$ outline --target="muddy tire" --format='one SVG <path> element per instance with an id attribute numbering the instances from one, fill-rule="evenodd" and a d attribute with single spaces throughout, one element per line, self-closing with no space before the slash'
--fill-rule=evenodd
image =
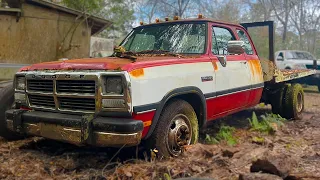
<path id="1" fill-rule="evenodd" d="M 5 111 L 11 108 L 14 102 L 14 92 L 13 85 L 11 84 L 7 86 L 0 89 L 0 136 L 8 140 L 15 140 L 22 139 L 23 137 L 7 129 L 7 125 L 5 117 Z"/>
<path id="2" fill-rule="evenodd" d="M 183 150 L 184 146 L 194 144 L 198 141 L 199 131 L 198 120 L 195 112 L 192 106 L 187 102 L 183 100 L 176 99 L 172 101 L 165 107 L 160 116 L 154 131 L 150 138 L 147 141 L 147 148 L 152 149 L 156 148 L 158 150 L 157 157 L 162 158 L 162 157 L 179 156 Z"/>
<path id="3" fill-rule="evenodd" d="M 283 117 L 285 116 L 284 111 L 284 102 L 283 104 L 285 97 L 285 93 L 287 90 L 291 85 L 292 84 L 286 84 L 280 88 L 274 95 L 271 96 L 273 96 L 271 100 L 272 112 L 274 114 L 278 114 Z"/>
<path id="4" fill-rule="evenodd" d="M 304 94 L 303 87 L 299 84 L 292 84 L 286 91 L 284 105 L 284 110 L 285 118 L 290 119 L 302 119 L 302 113 L 304 109 Z"/>

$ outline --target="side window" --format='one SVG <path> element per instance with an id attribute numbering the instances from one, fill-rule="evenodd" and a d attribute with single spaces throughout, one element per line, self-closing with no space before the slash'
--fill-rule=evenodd
<path id="1" fill-rule="evenodd" d="M 283 61 L 284 57 L 283 52 L 280 52 L 278 55 L 277 60 L 279 61 Z"/>
<path id="2" fill-rule="evenodd" d="M 227 48 L 228 41 L 235 40 L 234 36 L 228 29 L 219 27 L 213 27 L 212 40 L 212 53 L 216 54 L 217 55 L 228 55 Z"/>
<path id="3" fill-rule="evenodd" d="M 243 30 L 237 30 L 237 33 L 240 39 L 240 40 L 244 42 L 245 48 L 244 46 L 246 54 L 251 55 L 253 54 L 253 51 L 252 46 L 247 35 L 246 34 Z"/>

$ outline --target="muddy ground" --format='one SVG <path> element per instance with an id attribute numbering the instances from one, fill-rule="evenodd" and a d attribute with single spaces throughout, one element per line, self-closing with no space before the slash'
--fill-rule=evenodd
<path id="1" fill-rule="evenodd" d="M 271 163 L 280 164 L 280 169 L 277 176 L 267 176 L 271 179 L 275 179 L 279 176 L 288 179 L 320 179 L 320 94 L 316 91 L 308 89 L 305 98 L 306 105 L 303 120 L 286 122 L 284 126 L 276 130 L 274 135 L 258 135 L 264 138 L 264 142 L 253 142 L 253 137 L 257 136 L 257 132 L 252 132 L 248 130 L 249 124 L 247 118 L 251 117 L 253 111 L 260 115 L 270 112 L 270 108 L 258 106 L 254 108 L 223 119 L 216 121 L 210 125 L 204 134 L 214 136 L 217 131 L 222 124 L 236 127 L 237 129 L 234 135 L 237 138 L 238 144 L 234 146 L 230 146 L 223 142 L 219 144 L 211 145 L 201 143 L 187 147 L 182 157 L 174 159 L 164 160 L 160 161 L 152 159 L 146 157 L 142 147 L 138 147 L 122 149 L 118 149 L 83 147 L 78 147 L 54 141 L 41 138 L 30 138 L 25 140 L 10 142 L 0 138 L 0 179 L 164 179 L 172 179 L 184 177 L 207 177 L 213 179 L 238 179 L 240 174 L 246 174 L 252 171 L 252 162 L 268 157 L 274 157 Z"/>

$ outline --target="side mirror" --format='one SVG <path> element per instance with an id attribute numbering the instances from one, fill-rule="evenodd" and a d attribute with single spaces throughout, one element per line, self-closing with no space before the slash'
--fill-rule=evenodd
<path id="1" fill-rule="evenodd" d="M 227 61 L 226 56 L 220 55 L 222 56 L 217 56 L 217 57 L 219 61 L 223 67 L 226 67 Z"/>
<path id="2" fill-rule="evenodd" d="M 244 42 L 242 41 L 228 41 L 227 49 L 229 54 L 235 54 L 239 55 L 244 53 L 245 52 L 244 47 Z"/>
<path id="3" fill-rule="evenodd" d="M 316 63 L 318 63 L 316 59 L 314 60 L 313 61 L 313 69 L 317 69 L 316 70 L 318 69 L 318 64 Z"/>
<path id="4" fill-rule="evenodd" d="M 282 56 L 278 56 L 277 59 L 277 61 L 284 61 L 283 57 Z"/>

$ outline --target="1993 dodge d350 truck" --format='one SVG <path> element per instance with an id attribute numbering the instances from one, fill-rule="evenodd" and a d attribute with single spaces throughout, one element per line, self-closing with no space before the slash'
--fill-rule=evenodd
<path id="1" fill-rule="evenodd" d="M 138 145 L 141 141 L 145 141 L 148 147 L 157 149 L 159 154 L 163 156 L 176 156 L 180 154 L 183 146 L 196 143 L 198 139 L 199 129 L 204 128 L 207 122 L 254 106 L 261 102 L 271 104 L 273 112 L 281 115 L 289 119 L 296 119 L 300 117 L 304 107 L 304 94 L 302 88 L 299 84 L 290 84 L 290 80 L 314 74 L 312 70 L 279 70 L 274 67 L 273 36 L 273 22 L 261 22 L 238 25 L 224 22 L 219 22 L 201 17 L 193 19 L 179 19 L 160 21 L 151 24 L 138 26 L 126 37 L 111 57 L 86 59 L 67 60 L 37 64 L 22 68 L 16 75 L 12 86 L 2 89 L 1 94 L 0 135 L 8 139 L 17 137 L 21 135 L 34 135 L 67 142 L 79 145 L 88 145 L 114 147 L 131 146 Z M 246 28 L 268 25 L 270 37 L 270 60 L 260 60 Z"/>

